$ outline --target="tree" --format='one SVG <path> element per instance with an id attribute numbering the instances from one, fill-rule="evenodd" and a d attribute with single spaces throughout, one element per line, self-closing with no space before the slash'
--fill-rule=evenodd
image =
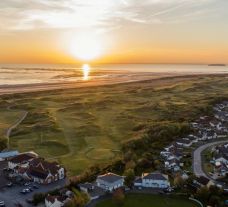
<path id="1" fill-rule="evenodd" d="M 112 198 L 113 202 L 119 206 L 123 205 L 124 203 L 125 196 L 123 190 L 119 188 L 120 189 L 118 189 L 113 193 L 113 197 Z"/>
<path id="2" fill-rule="evenodd" d="M 211 185 L 209 188 L 210 193 L 213 195 L 221 196 L 223 192 L 222 189 L 214 185 Z"/>
<path id="3" fill-rule="evenodd" d="M 35 195 L 34 193 L 33 199 L 33 203 L 34 205 L 38 205 L 40 203 L 44 202 L 45 198 L 45 194 L 41 193 L 36 193 Z"/>
<path id="4" fill-rule="evenodd" d="M 206 187 L 201 187 L 201 188 L 197 190 L 196 195 L 198 199 L 205 203 L 207 203 L 210 196 L 210 192 L 208 188 L 205 186 Z"/>
<path id="5" fill-rule="evenodd" d="M 84 207 L 89 201 L 89 197 L 87 193 L 81 192 L 75 189 L 73 189 L 74 195 L 71 201 L 70 200 L 67 204 L 68 207 Z"/>
<path id="6" fill-rule="evenodd" d="M 183 178 L 182 179 L 181 175 L 177 174 L 179 175 L 176 175 L 175 179 L 174 177 L 174 185 L 180 188 L 183 187 L 183 186 L 185 182 Z"/>
<path id="7" fill-rule="evenodd" d="M 211 196 L 208 202 L 208 205 L 216 207 L 222 206 L 222 202 L 223 204 L 221 197 L 220 197 L 216 195 L 211 195 Z"/>
<path id="8" fill-rule="evenodd" d="M 75 207 L 74 200 L 71 200 L 67 201 L 64 205 L 64 207 Z"/>
<path id="9" fill-rule="evenodd" d="M 125 180 L 125 185 L 129 187 L 132 187 L 135 177 L 135 173 L 133 169 L 129 169 L 124 172 Z"/>
<path id="10" fill-rule="evenodd" d="M 1 151 L 6 148 L 7 148 L 7 139 L 5 138 L 0 138 L 0 151 Z"/>
<path id="11" fill-rule="evenodd" d="M 136 163 L 132 160 L 128 161 L 125 165 L 125 169 L 134 169 L 136 165 Z"/>

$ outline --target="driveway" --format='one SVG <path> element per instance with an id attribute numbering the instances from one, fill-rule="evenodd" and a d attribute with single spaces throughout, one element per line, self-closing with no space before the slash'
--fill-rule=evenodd
<path id="1" fill-rule="evenodd" d="M 34 189 L 34 191 L 25 195 L 20 193 L 24 188 L 28 188 L 25 186 L 15 186 L 8 188 L 6 187 L 1 189 L 0 192 L 0 200 L 3 200 L 5 203 L 6 207 L 15 207 L 15 203 L 19 203 L 23 205 L 23 207 L 25 207 L 32 206 L 26 202 L 26 199 L 32 199 L 33 195 L 36 193 L 46 193 L 55 189 L 64 187 L 67 183 L 68 182 L 67 179 L 64 179 L 48 185 L 35 185 L 39 186 L 39 189 Z"/>
<path id="2" fill-rule="evenodd" d="M 208 148 L 216 145 L 228 143 L 228 141 L 214 141 L 216 142 L 211 142 L 201 146 L 198 148 L 193 152 L 193 170 L 194 174 L 198 177 L 203 176 L 211 180 L 213 180 L 212 178 L 207 175 L 204 171 L 202 165 L 203 167 L 202 162 L 202 158 L 201 156 L 202 152 Z"/>

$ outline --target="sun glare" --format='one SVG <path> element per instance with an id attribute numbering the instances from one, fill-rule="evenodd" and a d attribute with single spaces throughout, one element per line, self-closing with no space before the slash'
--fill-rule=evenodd
<path id="1" fill-rule="evenodd" d="M 83 75 L 83 80 L 89 80 L 90 66 L 88 64 L 84 64 L 82 67 Z"/>
<path id="2" fill-rule="evenodd" d="M 81 60 L 90 61 L 88 60 L 93 60 L 97 58 L 102 55 L 103 51 L 103 49 L 101 45 L 101 42 L 98 37 L 88 34 L 83 34 L 85 35 L 81 35 L 74 37 L 71 43 L 70 48 L 72 55 Z"/>

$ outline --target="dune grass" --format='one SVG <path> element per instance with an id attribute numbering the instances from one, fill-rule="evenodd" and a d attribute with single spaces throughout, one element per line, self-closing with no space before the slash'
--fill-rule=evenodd
<path id="1" fill-rule="evenodd" d="M 18 111 L 11 117 L 12 113 L 4 109 L 0 110 L 0 125 L 4 128 L 9 125 L 11 120 L 15 119 L 21 109 L 29 111 L 28 116 L 13 133 L 10 142 L 11 148 L 23 151 L 33 150 L 45 157 L 49 159 L 55 159 L 59 161 L 67 168 L 70 175 L 74 175 L 81 172 L 86 168 L 94 164 L 101 164 L 109 163 L 114 159 L 121 157 L 121 153 L 113 153 L 113 150 L 119 150 L 126 141 L 139 138 L 152 123 L 166 121 L 177 122 L 188 122 L 198 117 L 200 113 L 204 113 L 211 102 L 218 97 L 228 97 L 228 89 L 227 78 L 220 76 L 208 76 L 202 77 L 190 76 L 186 77 L 166 78 L 158 80 L 147 81 L 135 83 L 104 86 L 87 88 L 62 90 L 3 96 L 2 98 L 17 104 Z"/>
<path id="2" fill-rule="evenodd" d="M 4 108 L 1 108 L 0 111 L 0 137 L 4 137 L 6 134 L 6 130 L 12 125 L 16 122 L 16 120 L 20 118 L 21 114 L 20 112 L 16 111 L 8 111 Z"/>

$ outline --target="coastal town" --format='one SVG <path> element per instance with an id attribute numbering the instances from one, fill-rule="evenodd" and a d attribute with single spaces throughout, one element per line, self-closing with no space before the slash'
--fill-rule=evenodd
<path id="1" fill-rule="evenodd" d="M 160 159 L 161 165 L 160 170 L 152 172 L 144 172 L 140 175 L 133 178 L 130 183 L 125 181 L 130 177 L 123 175 L 119 175 L 112 172 L 108 172 L 98 175 L 95 180 L 79 183 L 76 187 L 80 192 L 85 193 L 88 197 L 86 206 L 94 206 L 99 200 L 110 196 L 120 189 L 126 193 L 130 192 L 141 193 L 146 192 L 164 194 L 175 194 L 178 183 L 177 178 L 183 179 L 183 182 L 191 177 L 194 179 L 187 185 L 196 190 L 202 187 L 215 186 L 228 193 L 228 183 L 226 180 L 228 173 L 228 100 L 224 102 L 217 104 L 213 107 L 213 116 L 202 116 L 197 120 L 191 123 L 192 133 L 176 140 L 165 147 L 160 153 Z M 0 153 L 0 166 L 1 170 L 0 177 L 0 186 L 1 190 L 0 197 L 0 206 L 28 206 L 32 205 L 34 197 L 37 193 L 43 193 L 43 204 L 47 207 L 57 207 L 66 206 L 75 196 L 73 190 L 68 189 L 69 182 L 66 169 L 55 161 L 46 160 L 34 152 L 5 151 Z M 210 171 L 204 168 L 203 153 L 206 149 L 208 162 L 206 166 L 210 166 Z M 14 196 L 14 200 L 12 203 L 12 196 Z M 55 191 L 55 193 L 49 193 Z"/>

